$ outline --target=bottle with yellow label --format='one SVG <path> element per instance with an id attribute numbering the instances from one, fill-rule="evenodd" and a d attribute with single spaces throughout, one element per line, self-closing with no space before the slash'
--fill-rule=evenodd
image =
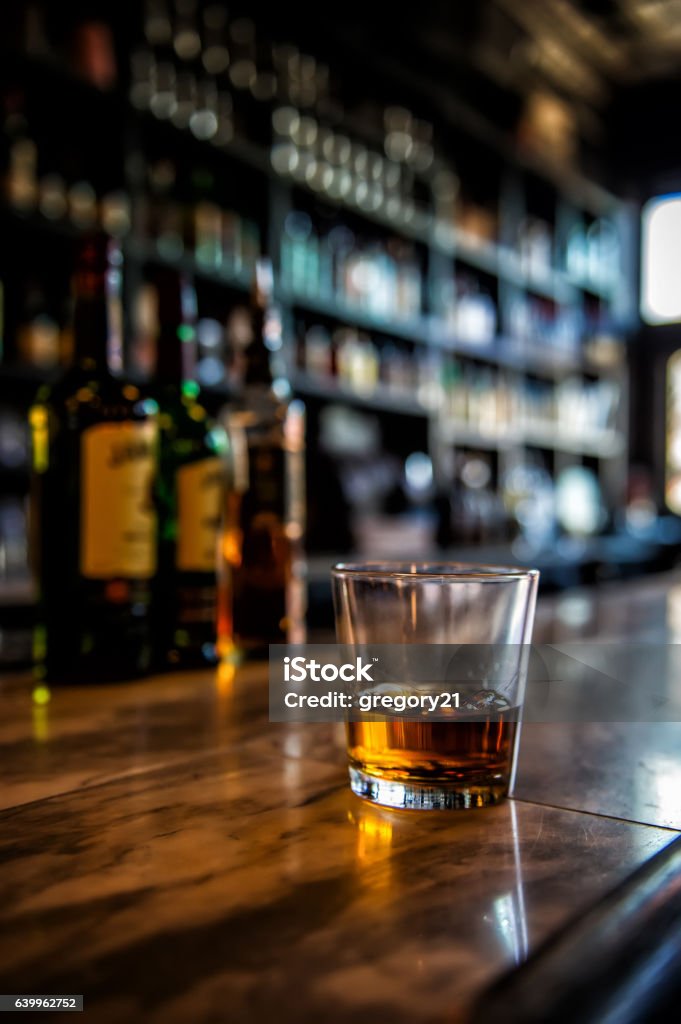
<path id="1" fill-rule="evenodd" d="M 200 400 L 200 392 L 195 380 L 196 345 L 195 338 L 196 301 L 194 292 L 188 281 L 169 268 L 159 268 L 153 276 L 158 298 L 158 332 L 155 395 L 159 406 L 160 446 L 160 471 L 157 479 L 156 502 L 159 518 L 158 570 L 155 584 L 153 617 L 156 661 L 159 667 L 205 665 L 215 660 L 217 605 L 216 571 L 219 537 L 224 506 L 226 462 L 228 443 L 224 429 L 211 421 Z"/>
<path id="2" fill-rule="evenodd" d="M 109 366 L 120 361 L 120 250 L 105 234 L 86 237 L 79 250 L 74 277 L 73 362 L 60 381 L 50 388 L 42 389 L 30 411 L 33 470 L 31 513 L 32 556 L 39 586 L 39 611 L 35 639 L 36 670 L 49 679 L 88 683 L 136 676 L 149 668 L 151 587 L 157 565 L 157 519 L 152 498 L 158 458 L 157 403 L 112 374 Z"/>

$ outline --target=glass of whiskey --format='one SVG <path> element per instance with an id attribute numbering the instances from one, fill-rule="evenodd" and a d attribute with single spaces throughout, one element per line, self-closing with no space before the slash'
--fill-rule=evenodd
<path id="1" fill-rule="evenodd" d="M 384 693 L 402 693 L 411 695 L 410 709 L 425 690 L 432 696 L 414 710 L 372 710 L 364 716 L 357 708 L 348 716 L 347 733 L 351 790 L 359 796 L 376 803 L 404 809 L 448 809 L 481 807 L 501 802 L 512 786 L 539 575 L 536 569 L 450 563 L 339 563 L 332 571 L 337 641 L 351 648 L 386 650 L 396 664 L 410 665 L 409 653 L 418 654 L 419 667 L 444 651 L 451 678 L 460 679 L 461 685 L 427 684 L 396 676 L 374 688 L 380 705 Z M 455 689 L 446 702 L 438 695 Z M 394 656 L 400 649 L 406 654 L 402 661 Z M 441 702 L 435 714 L 432 706 L 436 699 Z"/>

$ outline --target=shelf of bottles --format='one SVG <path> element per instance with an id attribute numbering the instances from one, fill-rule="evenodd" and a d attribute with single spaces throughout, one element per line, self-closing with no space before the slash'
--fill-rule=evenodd
<path id="1" fill-rule="evenodd" d="M 583 205 L 561 195 L 561 184 L 491 152 L 402 106 L 378 102 L 360 115 L 335 69 L 263 32 L 247 17 L 230 18 L 224 5 L 193 0 L 145 0 L 138 23 L 108 25 L 87 17 L 55 38 L 45 4 L 30 4 L 3 81 L 3 207 L 7 243 L 0 269 L 4 350 L 0 373 L 0 417 L 4 417 L 0 453 L 0 557 L 6 567 L 26 560 L 12 539 L 22 533 L 27 446 L 21 408 L 33 385 L 69 360 L 66 271 L 41 278 L 28 257 L 38 247 L 51 266 L 81 233 L 99 224 L 121 239 L 127 273 L 128 371 L 142 377 L 149 372 L 154 341 L 146 267 L 165 262 L 195 276 L 199 302 L 199 377 L 205 387 L 228 390 L 246 332 L 243 302 L 258 254 L 267 248 L 275 263 L 277 295 L 288 330 L 288 363 L 294 390 L 318 403 L 348 403 L 374 413 L 409 414 L 434 424 L 435 459 L 442 446 L 489 452 L 530 449 L 605 461 L 626 457 L 625 302 L 631 274 L 620 202 L 570 173 L 570 194 L 584 193 Z M 19 295 L 10 286 L 17 238 L 23 241 L 27 271 Z M 46 104 L 46 83 L 69 94 L 69 103 Z M 495 170 L 475 181 L 481 159 Z"/>

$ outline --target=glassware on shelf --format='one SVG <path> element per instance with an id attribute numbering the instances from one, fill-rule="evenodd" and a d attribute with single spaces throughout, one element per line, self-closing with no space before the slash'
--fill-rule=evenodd
<path id="1" fill-rule="evenodd" d="M 421 347 L 414 353 L 416 396 L 418 401 L 424 408 L 434 412 L 440 409 L 442 404 L 441 363 L 441 354 L 431 347 Z"/>
<path id="2" fill-rule="evenodd" d="M 314 118 L 303 114 L 292 124 L 291 131 L 292 140 L 297 152 L 297 159 L 293 164 L 291 173 L 295 180 L 306 183 L 314 175 L 315 165 L 315 150 L 318 131 L 318 124 Z"/>
<path id="3" fill-rule="evenodd" d="M 389 341 L 379 349 L 380 367 L 380 380 L 385 388 L 396 395 L 412 395 L 416 387 L 416 369 L 413 356 L 398 345 Z"/>
<path id="4" fill-rule="evenodd" d="M 129 96 L 132 106 L 139 110 L 147 110 L 151 108 L 151 102 L 153 94 L 153 86 L 156 76 L 155 60 L 153 53 L 147 49 L 140 49 L 133 52 L 130 59 L 130 81 Z"/>
<path id="5" fill-rule="evenodd" d="M 280 269 L 282 284 L 293 292 L 299 294 L 314 292 L 317 276 L 317 246 L 316 235 L 313 231 L 311 218 L 305 213 L 296 211 L 288 214 L 285 219 L 282 237 L 280 260 Z"/>
<path id="6" fill-rule="evenodd" d="M 272 126 L 273 140 L 270 158 L 273 169 L 280 175 L 292 175 L 298 160 L 297 148 L 293 140 L 299 121 L 300 116 L 296 108 L 292 106 L 285 105 L 276 107 L 272 113 Z"/>
<path id="7" fill-rule="evenodd" d="M 253 221 L 247 218 L 242 218 L 240 232 L 241 243 L 240 264 L 242 270 L 246 270 L 250 276 L 253 274 L 257 261 L 261 258 L 262 250 L 260 232 L 258 225 Z"/>
<path id="8" fill-rule="evenodd" d="M 586 446 L 614 436 L 620 393 L 619 386 L 613 381 L 584 382 L 581 378 L 570 378 L 558 384 L 509 376 L 501 371 L 483 368 L 471 363 L 462 366 L 458 360 L 447 358 L 442 369 L 443 419 L 482 436 L 545 443 L 549 446 L 562 442 Z"/>
<path id="9" fill-rule="evenodd" d="M 251 18 L 241 17 L 231 22 L 229 27 L 231 58 L 228 71 L 231 82 L 235 89 L 244 91 L 252 89 L 256 81 L 257 76 L 256 53 L 256 35 L 255 26 Z"/>
<path id="10" fill-rule="evenodd" d="M 217 319 L 210 317 L 203 317 L 198 320 L 196 333 L 197 347 L 197 354 L 196 375 L 198 383 L 204 387 L 215 388 L 222 386 L 225 382 L 226 376 L 226 347 L 225 328 Z"/>
<path id="11" fill-rule="evenodd" d="M 68 211 L 68 205 L 66 193 L 66 184 L 62 176 L 56 173 L 49 173 L 42 176 L 38 182 L 39 208 L 41 214 L 49 220 L 55 221 L 65 217 Z"/>
<path id="12" fill-rule="evenodd" d="M 159 253 L 169 259 L 179 258 L 184 250 L 183 210 L 175 198 L 175 190 L 177 173 L 175 163 L 171 160 L 161 159 L 152 164 L 149 169 L 150 213 L 149 233 L 154 240 Z"/>
<path id="13" fill-rule="evenodd" d="M 541 279 L 546 277 L 552 272 L 552 234 L 549 225 L 538 218 L 528 217 L 521 224 L 518 235 L 518 252 L 521 272 L 531 279 Z"/>
<path id="14" fill-rule="evenodd" d="M 197 0 L 175 0 L 175 17 L 172 34 L 173 48 L 178 60 L 185 62 L 192 62 L 199 58 L 201 51 L 201 40 L 198 29 L 197 12 Z"/>
<path id="15" fill-rule="evenodd" d="M 503 503 L 508 514 L 516 523 L 525 541 L 538 550 L 544 548 L 554 540 L 556 531 L 555 491 L 552 479 L 545 467 L 537 460 L 533 460 L 526 453 L 513 461 L 502 477 L 500 490 Z"/>
<path id="16" fill-rule="evenodd" d="M 371 339 L 351 328 L 344 328 L 334 334 L 336 354 L 336 363 L 339 381 L 347 387 L 359 394 L 370 395 L 377 389 L 379 371 L 379 360 L 376 348 Z"/>
<path id="17" fill-rule="evenodd" d="M 114 237 L 123 238 L 131 229 L 131 208 L 130 199 L 126 192 L 119 190 L 108 193 L 102 197 L 100 204 L 100 218 L 101 224 L 105 231 Z"/>
<path id="18" fill-rule="evenodd" d="M 330 379 L 333 373 L 333 349 L 331 337 L 328 330 L 324 327 L 319 325 L 313 325 L 306 330 L 304 338 L 304 367 L 307 373 L 314 377 L 322 379 Z"/>
<path id="19" fill-rule="evenodd" d="M 190 113 L 188 125 L 191 132 L 199 141 L 209 141 L 214 139 L 218 132 L 219 125 L 220 109 L 218 103 L 218 95 L 216 83 L 212 78 L 201 78 L 196 85 L 194 109 Z M 231 118 L 231 98 L 230 96 L 229 115 Z M 231 140 L 231 136 L 226 141 Z"/>
<path id="20" fill-rule="evenodd" d="M 555 486 L 555 501 L 556 517 L 559 524 L 568 534 L 578 537 L 586 537 L 596 534 L 604 524 L 606 516 L 602 498 L 601 488 L 595 475 L 587 466 L 571 466 L 559 472 Z"/>
<path id="21" fill-rule="evenodd" d="M 317 132 L 314 148 L 314 154 L 305 171 L 305 182 L 313 192 L 328 194 L 333 181 L 333 170 L 326 156 L 329 147 L 326 143 L 331 134 L 328 130 L 319 128 Z"/>
<path id="22" fill-rule="evenodd" d="M 495 209 L 466 200 L 460 198 L 457 208 L 457 221 L 460 242 L 472 247 L 483 248 L 496 242 L 498 231 L 498 219 Z"/>
<path id="23" fill-rule="evenodd" d="M 577 283 L 582 283 L 587 279 L 588 269 L 588 254 L 586 236 L 582 222 L 573 225 L 569 232 L 566 245 L 565 264 L 568 275 Z"/>
<path id="24" fill-rule="evenodd" d="M 423 277 L 415 249 L 411 244 L 390 239 L 378 241 L 357 239 L 345 226 L 337 225 L 321 237 L 316 231 L 308 214 L 301 211 L 294 211 L 285 218 L 280 261 L 283 285 L 298 294 L 310 294 L 334 299 L 341 304 L 379 316 L 407 319 L 420 317 L 423 301 Z"/>
<path id="25" fill-rule="evenodd" d="M 59 327 L 48 305 L 44 290 L 38 279 L 28 280 L 22 321 L 19 325 L 16 334 L 16 349 L 19 360 L 23 363 L 46 371 L 55 368 L 59 361 Z"/>
<path id="26" fill-rule="evenodd" d="M 315 57 L 309 54 L 300 53 L 297 64 L 297 78 L 298 100 L 300 107 L 311 110 L 316 107 L 318 96 L 318 86 L 319 82 L 317 70 L 317 62 Z"/>
<path id="27" fill-rule="evenodd" d="M 222 265 L 223 249 L 222 222 L 222 212 L 219 206 L 213 202 L 204 200 L 197 202 L 194 211 L 194 254 L 198 263 L 209 268 L 217 269 Z"/>
<path id="28" fill-rule="evenodd" d="M 396 106 L 386 107 L 384 114 L 384 146 L 387 158 L 398 163 L 403 163 L 408 160 L 414 148 L 413 129 L 413 118 L 411 112 L 405 108 Z"/>
<path id="29" fill-rule="evenodd" d="M 177 73 L 176 80 L 174 108 L 170 118 L 175 127 L 182 129 L 188 129 L 191 118 L 196 108 L 196 80 L 191 70 L 181 68 Z"/>
<path id="30" fill-rule="evenodd" d="M 216 109 L 217 127 L 215 132 L 210 141 L 216 146 L 223 147 L 227 146 L 233 141 L 235 133 L 233 102 L 231 94 L 223 90 L 219 90 L 217 96 Z"/>
<path id="31" fill-rule="evenodd" d="M 582 332 L 581 327 L 580 313 L 577 309 L 568 307 L 553 307 L 549 301 L 525 295 L 516 295 L 508 302 L 506 310 L 507 320 L 506 329 L 511 343 L 520 349 L 541 350 L 560 358 L 574 358 L 578 351 Z"/>
<path id="32" fill-rule="evenodd" d="M 71 221 L 81 230 L 93 229 L 97 222 L 98 213 L 97 208 L 97 197 L 94 189 L 88 181 L 79 180 L 73 183 L 67 193 L 69 214 Z"/>
<path id="33" fill-rule="evenodd" d="M 348 199 L 352 205 L 362 208 L 366 205 L 366 200 L 369 192 L 368 167 L 369 152 L 363 144 L 353 144 L 350 161 L 352 176 L 352 183 Z"/>
<path id="34" fill-rule="evenodd" d="M 273 49 L 271 41 L 260 37 L 256 44 L 256 74 L 250 85 L 251 94 L 258 103 L 270 103 L 275 100 L 278 90 L 278 84 L 273 55 Z"/>
<path id="35" fill-rule="evenodd" d="M 412 148 L 407 158 L 407 162 L 417 173 L 426 174 L 432 167 L 434 159 L 433 140 L 433 126 L 429 122 L 414 119 L 412 125 Z"/>
<path id="36" fill-rule="evenodd" d="M 10 205 L 16 209 L 23 212 L 33 209 L 37 203 L 38 193 L 37 171 L 38 153 L 35 141 L 27 136 L 15 138 L 10 145 L 9 159 L 5 177 L 5 194 Z"/>
<path id="37" fill-rule="evenodd" d="M 297 85 L 297 64 L 299 57 L 299 51 L 292 45 L 274 42 L 272 49 L 273 66 L 277 76 L 278 94 L 283 105 L 289 104 L 295 107 L 299 100 Z"/>
<path id="38" fill-rule="evenodd" d="M 411 168 L 404 166 L 401 172 L 401 181 L 399 197 L 399 207 L 397 211 L 396 217 L 397 221 L 409 226 L 414 222 L 417 210 L 414 195 L 414 175 Z"/>
<path id="39" fill-rule="evenodd" d="M 455 234 L 460 186 L 459 178 L 452 169 L 444 166 L 439 166 L 432 177 L 432 190 L 434 210 L 438 234 L 444 237 L 445 241 L 451 241 Z"/>
<path id="40" fill-rule="evenodd" d="M 328 160 L 332 171 L 332 177 L 329 184 L 328 193 L 333 199 L 344 200 L 351 194 L 353 180 L 351 169 L 351 161 L 352 149 L 350 141 L 344 134 L 331 133 L 330 137 L 325 138 L 323 143 L 325 156 Z"/>
<path id="41" fill-rule="evenodd" d="M 598 219 L 590 226 L 586 236 L 586 248 L 587 278 L 589 283 L 599 289 L 611 289 L 617 281 L 619 270 L 619 246 L 617 234 L 613 224 L 605 218 Z"/>
<path id="42" fill-rule="evenodd" d="M 458 275 L 453 279 L 445 279 L 438 284 L 438 320 L 444 327 L 458 341 L 474 345 L 489 345 L 494 339 L 497 332 L 497 310 L 494 300 L 472 277 L 465 275 Z"/>
<path id="43" fill-rule="evenodd" d="M 172 43 L 172 27 L 167 0 L 146 0 L 143 25 L 144 33 L 147 43 L 153 48 L 169 47 Z"/>
<path id="44" fill-rule="evenodd" d="M 244 263 L 243 238 L 242 232 L 243 222 L 241 217 L 233 211 L 222 211 L 222 264 L 231 272 L 238 273 L 243 269 Z"/>
<path id="45" fill-rule="evenodd" d="M 153 114 L 160 119 L 165 120 L 171 119 L 176 111 L 177 103 L 176 88 L 177 90 L 176 71 L 173 62 L 164 60 L 154 62 L 151 71 L 151 95 L 149 105 Z"/>
<path id="46" fill-rule="evenodd" d="M 229 48 L 227 40 L 227 8 L 221 3 L 212 3 L 204 7 L 202 13 L 202 36 L 201 59 L 204 70 L 209 75 L 214 76 L 221 75 L 228 69 L 230 58 Z"/>

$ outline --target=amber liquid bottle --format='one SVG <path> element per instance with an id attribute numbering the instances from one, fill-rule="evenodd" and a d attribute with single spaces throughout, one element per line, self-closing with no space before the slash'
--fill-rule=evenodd
<path id="1" fill-rule="evenodd" d="M 39 589 L 39 610 L 35 638 L 37 673 L 50 679 L 88 683 L 136 676 L 149 668 L 151 583 L 156 569 L 156 517 L 152 501 L 152 489 L 157 463 L 157 405 L 136 387 L 112 376 L 109 357 L 121 355 L 116 349 L 120 252 L 106 236 L 96 235 L 81 244 L 74 277 L 73 363 L 56 385 L 40 392 L 30 412 L 33 447 L 32 513 L 31 517 L 32 553 Z"/>
<path id="2" fill-rule="evenodd" d="M 193 288 L 173 270 L 164 268 L 155 274 L 159 303 L 159 328 L 154 396 L 159 404 L 160 466 L 155 493 L 159 522 L 158 571 L 154 588 L 154 623 L 155 663 L 160 667 L 185 667 L 209 664 L 216 660 L 217 599 L 216 571 L 225 493 L 228 444 L 226 430 L 212 421 L 201 403 L 199 388 L 195 381 L 196 349 L 195 331 L 196 301 Z"/>
<path id="3" fill-rule="evenodd" d="M 252 339 L 246 350 L 243 392 L 238 401 L 231 404 L 224 416 L 230 439 L 233 478 L 228 497 L 226 522 L 223 540 L 223 583 L 227 596 L 219 625 L 220 655 L 230 656 L 234 651 L 266 656 L 268 644 L 292 642 L 301 643 L 305 640 L 306 587 L 303 542 L 305 515 L 305 429 L 304 408 L 301 402 L 289 401 L 287 382 L 273 373 L 272 362 L 281 347 L 281 323 L 272 303 L 272 270 L 267 260 L 258 262 L 252 297 Z"/>

